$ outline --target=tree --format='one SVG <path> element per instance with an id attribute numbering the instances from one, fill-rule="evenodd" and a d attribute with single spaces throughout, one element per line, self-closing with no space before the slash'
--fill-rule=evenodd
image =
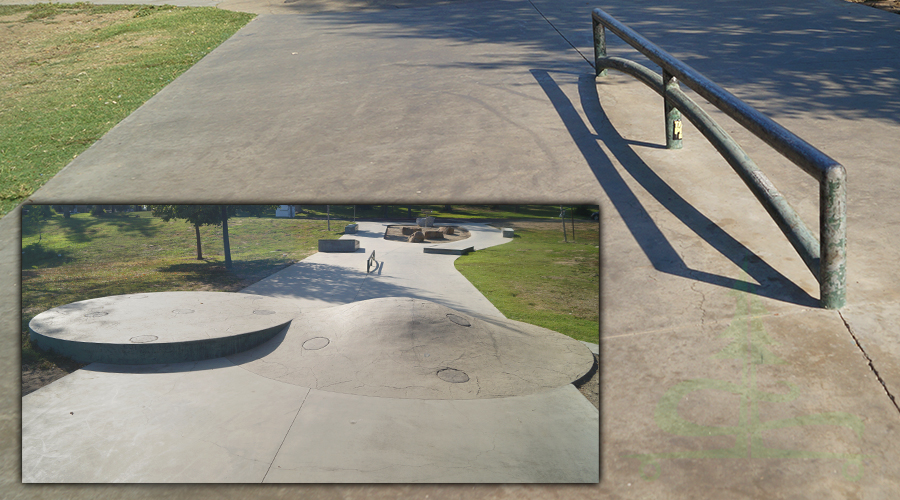
<path id="1" fill-rule="evenodd" d="M 76 205 L 53 205 L 52 208 L 58 213 L 63 215 L 66 219 L 70 218 L 70 214 L 74 209 Z"/>
<path id="2" fill-rule="evenodd" d="M 214 225 L 218 226 L 222 220 L 222 213 L 220 206 L 212 205 L 155 205 L 151 207 L 151 212 L 154 217 L 160 217 L 166 222 L 173 220 L 182 219 L 188 222 L 194 226 L 196 238 L 197 260 L 203 260 L 200 233 L 200 227 L 204 225 Z"/>
<path id="3" fill-rule="evenodd" d="M 240 206 L 218 205 L 156 205 L 151 207 L 151 212 L 153 216 L 162 218 L 166 222 L 175 219 L 184 219 L 195 227 L 197 254 L 197 260 L 203 260 L 199 226 L 208 225 L 223 226 L 223 241 L 226 269 L 231 269 L 232 265 L 227 221 L 229 217 L 235 216 L 238 210 L 249 215 L 259 217 L 267 211 L 274 209 L 275 205 L 244 205 Z"/>

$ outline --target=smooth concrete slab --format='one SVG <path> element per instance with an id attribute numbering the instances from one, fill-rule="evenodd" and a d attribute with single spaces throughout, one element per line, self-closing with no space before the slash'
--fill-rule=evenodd
<path id="1" fill-rule="evenodd" d="M 201 362 L 164 365 L 129 366 L 92 364 L 22 398 L 22 482 L 27 483 L 90 483 L 94 482 L 189 483 L 230 483 L 261 482 L 310 389 L 259 377 L 220 358 Z"/>
<path id="2" fill-rule="evenodd" d="M 570 384 L 590 372 L 594 361 L 589 349 L 574 339 L 547 329 L 515 321 L 472 316 L 432 302 L 409 298 L 388 297 L 306 312 L 294 320 L 290 327 L 265 344 L 229 357 L 230 361 L 258 375 L 287 383 L 333 392 L 390 398 L 437 399 L 467 399 L 498 398 L 530 394 Z"/>
<path id="3" fill-rule="evenodd" d="M 597 482 L 599 461 L 599 413 L 575 388 L 566 386 L 530 395 L 490 400 L 425 400 L 370 397 L 314 390 L 258 376 L 221 359 L 192 363 L 133 367 L 93 364 L 23 398 L 23 483 L 87 483 L 92 482 L 161 483 L 342 482 L 346 483 L 453 482 Z"/>
<path id="4" fill-rule="evenodd" d="M 849 496 L 881 498 L 898 489 L 900 451 L 891 437 L 897 426 L 897 411 L 833 311 L 806 310 L 787 315 L 751 314 L 738 303 L 757 299 L 742 293 L 731 302 L 737 311 L 732 321 L 712 321 L 700 327 L 685 324 L 682 328 L 617 335 L 607 331 L 602 339 L 604 476 L 601 493 L 628 491 L 635 498 L 688 498 L 703 495 L 721 498 L 751 498 L 772 495 L 782 498 L 845 498 Z"/>
<path id="5" fill-rule="evenodd" d="M 301 313 L 294 302 L 264 296 L 236 293 L 192 292 L 165 292 L 121 295 L 97 298 L 63 305 L 36 315 L 29 324 L 30 338 L 38 346 L 64 355 L 82 363 L 150 364 L 195 361 L 225 356 L 252 348 L 272 338 Z"/>
<path id="6" fill-rule="evenodd" d="M 533 74 L 534 68 L 570 73 L 583 71 L 584 62 L 527 2 L 496 0 L 418 8 L 307 15 L 259 16 L 134 112 L 34 194 L 31 201 L 56 200 L 63 193 L 75 193 L 88 200 L 160 198 L 197 203 L 225 199 L 237 204 L 269 199 L 301 199 L 306 203 L 334 203 L 319 186 L 342 185 L 340 199 L 351 193 L 356 203 L 380 203 L 393 200 L 464 201 L 492 197 L 501 188 L 505 197 L 527 197 L 534 202 L 557 203 L 560 195 L 570 195 L 574 186 L 586 186 L 582 196 L 589 201 L 595 180 Z M 196 189 L 193 179 L 207 171 L 204 190 Z M 112 168 L 118 175 L 105 175 Z"/>
<path id="7" fill-rule="evenodd" d="M 313 390 L 274 461 L 265 482 L 381 482 L 416 483 L 427 482 L 450 483 L 596 483 L 599 479 L 599 413 L 571 384 L 532 395 L 489 400 L 418 400 L 368 397 Z"/>

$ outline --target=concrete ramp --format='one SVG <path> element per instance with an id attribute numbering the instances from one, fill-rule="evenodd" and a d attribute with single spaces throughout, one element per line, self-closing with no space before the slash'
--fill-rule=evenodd
<path id="1" fill-rule="evenodd" d="M 381 298 L 312 311 L 299 316 L 289 328 L 267 343 L 228 358 L 234 363 L 261 376 L 288 383 L 327 391 L 379 397 L 433 399 L 469 399 L 492 398 L 530 394 L 569 384 L 591 371 L 594 357 L 582 343 L 551 330 L 510 320 L 484 319 L 466 314 L 432 302 L 408 298 Z"/>

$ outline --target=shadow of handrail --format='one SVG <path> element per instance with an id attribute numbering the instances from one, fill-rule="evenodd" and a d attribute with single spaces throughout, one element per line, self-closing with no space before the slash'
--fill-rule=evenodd
<path id="1" fill-rule="evenodd" d="M 653 266 L 658 271 L 731 289 L 743 289 L 764 297 L 810 307 L 817 307 L 818 301 L 705 216 L 670 187 L 633 150 L 629 142 L 616 131 L 600 105 L 593 75 L 580 75 L 578 85 L 580 102 L 591 128 L 582 119 L 569 99 L 546 70 L 533 69 L 531 73 L 556 109 L 562 121 L 606 194 L 633 236 Z M 597 140 L 602 140 L 628 174 L 663 206 L 700 237 L 759 283 L 752 283 L 688 267 L 669 242 L 600 146 Z"/>

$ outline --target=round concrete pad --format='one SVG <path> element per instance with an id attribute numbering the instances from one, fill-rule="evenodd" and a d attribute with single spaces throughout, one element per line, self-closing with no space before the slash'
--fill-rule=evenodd
<path id="1" fill-rule="evenodd" d="M 227 358 L 245 369 L 271 379 L 321 390 L 367 396 L 430 399 L 474 399 L 525 395 L 566 385 L 580 378 L 593 367 L 593 355 L 582 343 L 556 332 L 528 324 L 503 319 L 475 317 L 426 300 L 393 297 L 368 300 L 330 308 L 308 311 L 296 318 L 288 329 L 263 345 Z"/>
<path id="2" fill-rule="evenodd" d="M 248 294 L 217 292 L 162 292 L 113 296 L 80 301 L 55 308 L 38 315 L 29 323 L 32 341 L 43 348 L 53 350 L 81 362 L 98 362 L 124 364 L 172 363 L 222 357 L 254 347 L 272 338 L 300 313 L 295 301 Z"/>

